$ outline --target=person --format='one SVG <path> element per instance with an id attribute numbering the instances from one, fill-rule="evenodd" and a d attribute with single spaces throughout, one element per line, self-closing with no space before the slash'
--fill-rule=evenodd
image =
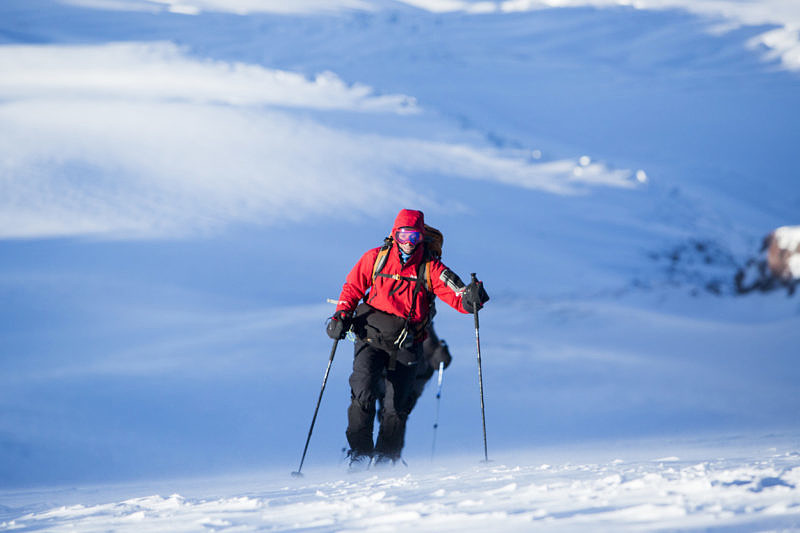
<path id="1" fill-rule="evenodd" d="M 343 286 L 335 312 L 328 322 L 326 332 L 332 339 L 342 339 L 351 328 L 355 335 L 353 370 L 350 376 L 351 402 L 347 411 L 348 424 L 345 434 L 350 448 L 348 452 L 351 468 L 359 468 L 370 464 L 393 463 L 399 460 L 404 446 L 406 422 L 415 398 L 413 390 L 434 295 L 461 313 L 475 313 L 489 298 L 480 280 L 465 286 L 461 279 L 437 258 L 425 253 L 424 238 L 424 214 L 417 210 L 402 209 L 398 214 L 384 246 L 368 250 L 350 271 Z M 373 440 L 375 414 L 380 414 L 377 439 Z M 376 403 L 380 399 L 382 406 L 380 413 L 376 413 Z"/>
<path id="2" fill-rule="evenodd" d="M 422 344 L 422 357 L 417 366 L 414 383 L 412 387 L 412 397 L 409 411 L 412 411 L 427 384 L 435 373 L 439 369 L 440 363 L 444 363 L 444 370 L 448 367 L 452 361 L 452 357 L 449 350 L 449 346 L 444 339 L 440 339 L 436 333 L 431 322 L 426 329 L 426 337 Z"/>

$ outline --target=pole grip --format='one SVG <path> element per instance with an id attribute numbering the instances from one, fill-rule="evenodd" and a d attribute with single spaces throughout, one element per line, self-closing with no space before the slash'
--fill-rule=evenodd
<path id="1" fill-rule="evenodd" d="M 476 331 L 476 335 L 479 328 L 478 309 L 475 309 L 473 315 L 474 313 L 474 319 Z M 475 272 L 471 273 L 471 282 L 476 284 L 479 283 Z"/>

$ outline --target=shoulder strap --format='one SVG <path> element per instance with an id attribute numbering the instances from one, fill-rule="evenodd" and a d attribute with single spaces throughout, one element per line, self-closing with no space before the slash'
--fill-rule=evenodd
<path id="1" fill-rule="evenodd" d="M 431 278 L 431 262 L 427 260 L 424 264 L 424 268 L 423 275 L 425 281 L 425 285 L 429 293 L 433 293 L 433 290 Z"/>
<path id="2" fill-rule="evenodd" d="M 393 245 L 393 239 L 390 237 L 386 237 L 382 246 L 376 258 L 373 268 L 372 278 L 373 282 L 378 275 L 382 270 L 386 264 L 389 252 Z"/>

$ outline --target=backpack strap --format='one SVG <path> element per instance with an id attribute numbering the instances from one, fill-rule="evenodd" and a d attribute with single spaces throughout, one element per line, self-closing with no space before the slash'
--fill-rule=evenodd
<path id="1" fill-rule="evenodd" d="M 427 291 L 431 294 L 433 294 L 433 290 L 431 276 L 431 261 L 424 261 L 423 277 Z"/>
<path id="2" fill-rule="evenodd" d="M 378 275 L 382 270 L 386 264 L 389 252 L 393 246 L 393 241 L 392 237 L 386 237 L 382 246 L 376 258 L 373 268 L 372 278 L 373 282 Z"/>

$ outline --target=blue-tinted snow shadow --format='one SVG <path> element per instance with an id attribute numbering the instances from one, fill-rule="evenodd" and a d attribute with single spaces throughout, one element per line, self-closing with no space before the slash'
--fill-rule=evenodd
<path id="1" fill-rule="evenodd" d="M 800 197 L 775 195 L 792 182 L 785 170 L 796 164 L 794 141 L 800 116 L 800 77 L 764 59 L 764 50 L 751 48 L 748 41 L 770 28 L 744 27 L 719 35 L 710 32 L 720 21 L 699 17 L 680 11 L 644 11 L 626 7 L 551 9 L 508 15 L 431 14 L 411 9 L 323 16 L 239 15 L 207 13 L 194 16 L 94 10 L 41 1 L 37 10 L 8 3 L 2 31 L 9 43 L 99 43 L 124 40 L 163 40 L 175 42 L 197 57 L 258 64 L 313 75 L 331 70 L 348 83 L 366 83 L 380 93 L 400 93 L 416 97 L 423 108 L 479 134 L 490 144 L 543 150 L 547 156 L 577 156 L 576 149 L 618 165 L 647 166 L 647 170 L 666 174 L 670 181 L 704 187 L 713 192 L 732 195 L 787 216 L 800 206 Z M 348 128 L 360 120 L 359 130 L 371 130 L 376 122 L 320 113 L 318 119 Z"/>

